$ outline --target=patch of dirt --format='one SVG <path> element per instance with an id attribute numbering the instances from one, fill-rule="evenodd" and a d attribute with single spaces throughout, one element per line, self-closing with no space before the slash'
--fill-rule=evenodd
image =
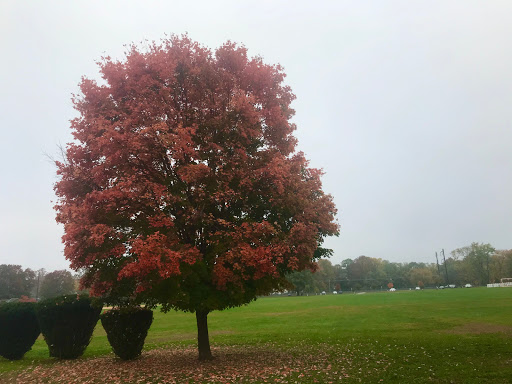
<path id="1" fill-rule="evenodd" d="M 449 330 L 444 330 L 443 333 L 458 334 L 486 334 L 503 333 L 507 335 L 512 336 L 512 327 L 503 325 L 487 323 L 468 323 L 454 328 Z"/>

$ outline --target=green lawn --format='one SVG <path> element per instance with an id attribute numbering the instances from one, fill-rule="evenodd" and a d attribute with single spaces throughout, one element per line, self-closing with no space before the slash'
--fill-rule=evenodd
<path id="1" fill-rule="evenodd" d="M 188 382 L 289 382 L 294 383 L 365 382 L 504 383 L 512 383 L 512 288 L 473 288 L 466 289 L 407 291 L 300 297 L 272 297 L 259 299 L 248 306 L 209 314 L 210 339 L 217 359 L 212 362 L 200 364 L 195 361 L 195 315 L 173 312 L 166 314 L 155 312 L 155 319 L 149 332 L 143 357 L 134 363 L 118 361 L 111 352 L 103 328 L 98 324 L 92 341 L 82 358 L 77 361 L 60 362 L 50 358 L 44 341 L 40 339 L 21 361 L 12 363 L 0 357 L 0 381 L 33 380 L 37 372 L 39 382 L 66 382 L 57 372 L 70 373 L 76 366 L 76 382 L 103 382 L 101 368 L 112 382 Z M 97 367 L 93 379 L 87 366 Z"/>

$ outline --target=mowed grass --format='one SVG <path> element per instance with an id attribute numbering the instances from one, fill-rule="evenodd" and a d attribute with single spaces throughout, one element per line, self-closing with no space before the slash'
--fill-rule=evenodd
<path id="1" fill-rule="evenodd" d="M 512 383 L 512 288 L 473 288 L 463 289 L 385 292 L 301 297 L 274 297 L 262 298 L 247 306 L 209 314 L 210 340 L 218 359 L 206 364 L 178 361 L 179 371 L 174 375 L 171 366 L 165 376 L 169 381 L 152 371 L 142 382 L 287 382 L 295 383 L 376 382 L 420 383 L 424 382 L 447 383 Z M 145 351 L 137 366 L 130 366 L 114 358 L 101 323 L 97 326 L 92 340 L 83 357 L 76 362 L 66 362 L 65 368 L 68 372 L 76 364 L 107 360 L 111 371 L 122 365 L 125 373 L 131 369 L 142 370 L 164 353 L 184 354 L 190 359 L 195 356 L 196 327 L 194 314 L 177 312 L 163 313 L 155 310 L 155 318 L 146 340 Z M 52 376 L 63 363 L 48 357 L 48 349 L 41 337 L 21 361 L 13 362 L 0 358 L 0 382 L 15 380 L 32 371 L 42 369 L 48 375 L 46 382 L 67 382 Z M 240 367 L 238 372 L 225 376 L 231 358 L 234 362 L 234 372 Z M 119 373 L 118 382 L 132 382 Z M 101 372 L 95 372 L 97 382 L 101 382 Z M 252 360 L 246 366 L 241 359 Z M 264 370 L 266 364 L 272 369 Z"/>

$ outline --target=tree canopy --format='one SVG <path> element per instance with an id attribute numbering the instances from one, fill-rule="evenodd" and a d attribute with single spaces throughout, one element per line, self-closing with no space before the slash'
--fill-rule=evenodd
<path id="1" fill-rule="evenodd" d="M 60 296 L 73 293 L 76 291 L 74 278 L 70 272 L 66 270 L 57 270 L 52 272 L 45 275 L 41 284 L 40 296 L 44 299 Z"/>
<path id="2" fill-rule="evenodd" d="M 213 52 L 184 36 L 175 36 L 142 50 L 133 44 L 121 62 L 105 56 L 99 64 L 103 82 L 83 78 L 80 94 L 73 99 L 79 116 L 70 123 L 75 142 L 68 144 L 65 159 L 57 164 L 60 178 L 55 187 L 57 197 L 57 221 L 64 224 L 65 255 L 74 270 L 84 270 L 83 285 L 91 288 L 91 293 L 112 299 L 129 298 L 133 303 L 162 304 L 165 311 L 171 308 L 196 312 L 205 322 L 208 312 L 241 305 L 286 284 L 285 274 L 295 270 L 316 269 L 315 260 L 330 252 L 322 248 L 324 237 L 338 234 L 338 226 L 334 219 L 336 210 L 331 196 L 323 192 L 320 179 L 322 172 L 309 166 L 304 154 L 296 151 L 295 125 L 290 122 L 294 112 L 290 105 L 295 97 L 288 86 L 283 84 L 285 75 L 280 65 L 267 65 L 259 58 L 248 58 L 245 47 L 228 42 Z"/>
<path id="3" fill-rule="evenodd" d="M 20 298 L 22 296 L 30 296 L 31 290 L 35 283 L 35 272 L 28 268 L 23 270 L 20 265 L 14 265 L 0 264 L 0 299 Z"/>

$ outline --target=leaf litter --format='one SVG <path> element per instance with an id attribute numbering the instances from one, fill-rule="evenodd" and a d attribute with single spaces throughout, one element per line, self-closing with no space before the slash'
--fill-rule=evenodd
<path id="1" fill-rule="evenodd" d="M 212 347 L 212 353 L 216 359 L 200 363 L 197 359 L 197 350 L 194 346 L 161 348 L 145 351 L 141 357 L 133 361 L 124 361 L 117 358 L 112 354 L 100 357 L 56 362 L 42 366 L 32 366 L 23 371 L 11 372 L 0 379 L 4 383 L 67 383 L 110 383 L 114 384 L 135 383 L 158 383 L 167 384 L 190 383 L 336 383 L 344 381 L 361 381 L 361 378 L 383 374 L 391 363 L 380 352 L 366 356 L 361 360 L 361 356 L 355 356 L 351 350 L 328 344 L 294 346 L 286 347 L 269 344 L 254 346 L 245 346 L 237 345 Z"/>

